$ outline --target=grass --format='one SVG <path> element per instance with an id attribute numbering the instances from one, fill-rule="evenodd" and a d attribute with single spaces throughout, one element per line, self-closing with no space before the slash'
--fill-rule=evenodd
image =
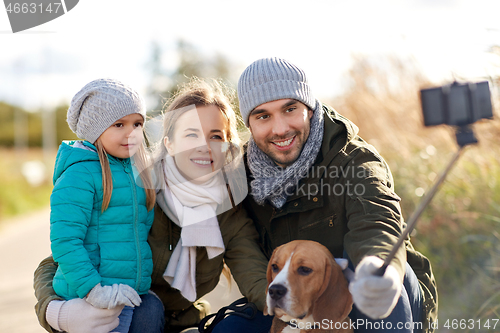
<path id="1" fill-rule="evenodd" d="M 22 172 L 24 163 L 30 161 L 44 161 L 44 156 L 41 149 L 29 149 L 23 152 L 16 153 L 13 149 L 4 148 L 0 148 L 0 184 L 0 222 L 8 218 L 13 216 L 30 212 L 48 205 L 50 200 L 50 196 L 52 189 L 52 173 L 55 156 L 55 151 L 47 162 L 46 173 L 46 178 L 42 183 L 37 186 L 32 186 L 26 179 Z"/>

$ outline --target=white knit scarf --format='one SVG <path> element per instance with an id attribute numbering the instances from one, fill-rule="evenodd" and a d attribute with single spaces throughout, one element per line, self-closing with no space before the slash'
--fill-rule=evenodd
<path id="1" fill-rule="evenodd" d="M 221 204 L 227 196 L 227 191 L 220 171 L 203 184 L 195 184 L 185 179 L 178 170 L 172 157 L 167 154 L 163 167 L 164 176 L 163 191 L 163 196 L 158 196 L 157 202 L 170 219 L 181 227 L 181 236 L 178 243 L 173 252 L 163 276 L 166 281 L 174 288 L 180 290 L 183 297 L 192 302 L 196 300 L 196 248 L 205 246 L 209 260 L 223 253 L 225 249 L 216 214 L 217 205 Z"/>

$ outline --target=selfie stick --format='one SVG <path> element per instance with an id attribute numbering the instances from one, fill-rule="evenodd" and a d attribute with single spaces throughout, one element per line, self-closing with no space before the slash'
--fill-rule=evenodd
<path id="1" fill-rule="evenodd" d="M 405 240 L 410 233 L 414 228 L 418 219 L 427 206 L 431 201 L 434 196 L 437 192 L 439 187 L 443 182 L 455 163 L 458 159 L 462 153 L 465 146 L 461 146 L 455 154 L 443 173 L 442 173 L 437 181 L 433 186 L 429 192 L 425 195 L 422 201 L 414 213 L 408 221 L 407 226 L 390 253 L 384 262 L 383 266 L 375 271 L 374 275 L 379 276 L 383 276 L 388 266 L 398 250 Z"/>
<path id="2" fill-rule="evenodd" d="M 421 99 L 425 126 L 430 126 L 444 124 L 455 126 L 456 141 L 460 148 L 454 155 L 445 170 L 431 189 L 424 197 L 422 201 L 414 213 L 408 221 L 407 226 L 381 267 L 374 272 L 375 276 L 383 276 L 388 266 L 394 257 L 400 247 L 414 228 L 420 216 L 432 199 L 455 163 L 463 152 L 463 148 L 467 145 L 477 143 L 477 140 L 470 125 L 480 119 L 490 119 L 493 117 L 489 86 L 488 81 L 483 82 L 460 84 L 457 81 L 450 85 L 437 88 L 425 89 L 421 90 Z"/>

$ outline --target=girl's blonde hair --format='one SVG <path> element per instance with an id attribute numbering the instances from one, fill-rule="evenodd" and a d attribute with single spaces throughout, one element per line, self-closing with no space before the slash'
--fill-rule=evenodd
<path id="1" fill-rule="evenodd" d="M 148 160 L 144 144 L 141 144 L 133 157 L 142 182 L 142 187 L 144 187 L 146 194 L 146 204 L 148 211 L 152 210 L 154 207 L 156 199 L 156 193 L 153 186 L 150 167 L 148 167 Z M 101 167 L 102 174 L 103 199 L 101 212 L 104 212 L 108 208 L 113 189 L 113 184 L 111 171 L 107 154 L 99 137 L 94 144 L 97 150 Z"/>

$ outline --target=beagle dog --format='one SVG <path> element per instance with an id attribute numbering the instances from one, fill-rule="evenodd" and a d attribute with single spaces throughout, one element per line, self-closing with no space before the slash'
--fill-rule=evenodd
<path id="1" fill-rule="evenodd" d="M 347 265 L 347 260 L 341 261 L 343 268 L 339 265 L 325 246 L 313 241 L 296 240 L 285 244 L 275 249 L 269 262 L 267 270 L 267 281 L 265 315 L 275 315 L 270 333 L 335 332 L 353 332 L 348 316 L 353 304 L 352 297 L 348 289 L 348 283 L 342 271 Z"/>

